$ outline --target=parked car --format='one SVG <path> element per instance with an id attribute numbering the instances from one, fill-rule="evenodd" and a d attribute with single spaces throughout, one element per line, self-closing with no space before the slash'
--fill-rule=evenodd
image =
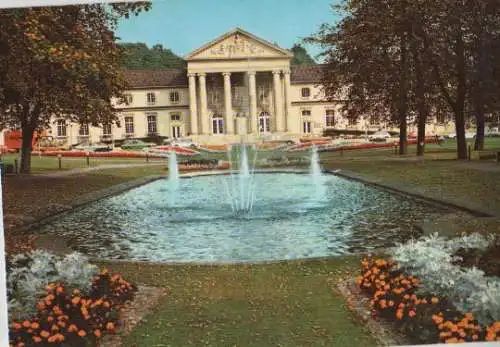
<path id="1" fill-rule="evenodd" d="M 198 147 L 198 144 L 194 142 L 189 138 L 176 138 L 167 142 L 166 144 L 176 147 L 188 148 L 197 147 Z"/>
<path id="2" fill-rule="evenodd" d="M 149 143 L 139 140 L 126 140 L 122 143 L 121 148 L 125 150 L 142 150 L 150 148 L 154 146 L 155 146 L 155 144 Z"/>
<path id="3" fill-rule="evenodd" d="M 86 145 L 78 145 L 73 147 L 73 149 L 78 150 L 92 152 L 107 152 L 112 151 L 112 149 L 109 145 L 97 143 L 98 144 Z"/>
<path id="4" fill-rule="evenodd" d="M 390 138 L 391 138 L 391 136 L 388 131 L 383 130 L 381 131 L 379 131 L 373 134 L 368 135 L 368 139 L 371 141 L 377 142 L 381 141 L 385 141 Z"/>

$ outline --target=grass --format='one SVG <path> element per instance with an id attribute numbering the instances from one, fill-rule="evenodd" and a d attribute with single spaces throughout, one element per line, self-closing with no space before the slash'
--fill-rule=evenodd
<path id="1" fill-rule="evenodd" d="M 57 157 L 43 157 L 33 155 L 31 161 L 32 169 L 32 173 L 41 173 L 51 171 L 59 171 L 59 162 Z M 126 164 L 142 164 L 146 163 L 145 158 L 91 158 L 89 160 L 89 166 L 93 167 L 101 165 Z M 79 168 L 88 168 L 86 158 L 67 158 L 63 157 L 61 163 L 62 165 L 61 170 L 67 170 Z M 18 166 L 20 165 L 20 158 L 18 154 L 4 154 L 0 157 L 5 164 L 13 164 L 17 158 Z M 149 159 L 149 162 L 161 162 L 157 159 Z M 166 163 L 166 159 L 160 160 Z"/>
<path id="2" fill-rule="evenodd" d="M 129 263 L 107 264 L 111 270 L 119 272 L 135 283 L 169 288 L 169 294 L 146 320 L 137 327 L 124 341 L 125 346 L 256 346 L 372 346 L 376 343 L 351 316 L 344 307 L 342 298 L 333 291 L 333 282 L 346 272 L 354 271 L 359 265 L 358 257 L 338 257 L 324 260 L 294 261 L 268 264 L 207 266 L 185 265 L 148 265 Z"/>

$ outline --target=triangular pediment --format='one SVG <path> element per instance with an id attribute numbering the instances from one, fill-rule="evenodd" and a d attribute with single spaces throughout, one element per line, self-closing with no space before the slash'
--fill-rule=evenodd
<path id="1" fill-rule="evenodd" d="M 185 58 L 186 60 L 219 59 L 263 58 L 290 58 L 294 55 L 290 51 L 283 49 L 276 45 L 255 36 L 239 28 L 236 28 L 203 46 L 189 54 Z"/>

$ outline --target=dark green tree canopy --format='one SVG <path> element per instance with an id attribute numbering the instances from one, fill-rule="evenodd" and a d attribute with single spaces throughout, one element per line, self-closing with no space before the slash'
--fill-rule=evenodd
<path id="1" fill-rule="evenodd" d="M 182 58 L 173 53 L 170 49 L 165 48 L 160 44 L 156 44 L 150 48 L 144 43 L 120 43 L 119 45 L 121 52 L 121 65 L 126 68 L 131 69 L 144 69 L 167 68 L 180 68 L 184 66 L 184 62 Z"/>
<path id="2" fill-rule="evenodd" d="M 291 51 L 294 55 L 291 61 L 292 66 L 293 65 L 312 65 L 316 64 L 316 62 L 308 53 L 304 47 L 299 44 L 294 44 L 294 45 L 291 49 Z"/>

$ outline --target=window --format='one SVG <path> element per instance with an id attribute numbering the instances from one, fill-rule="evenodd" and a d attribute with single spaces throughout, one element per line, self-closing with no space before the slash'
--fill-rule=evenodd
<path id="1" fill-rule="evenodd" d="M 181 131 L 180 126 L 172 126 L 172 136 L 173 138 L 177 138 L 181 137 Z"/>
<path id="2" fill-rule="evenodd" d="M 214 134 L 223 134 L 224 130 L 224 121 L 222 116 L 218 115 L 214 115 L 212 118 L 213 135 Z"/>
<path id="3" fill-rule="evenodd" d="M 170 119 L 171 117 L 171 121 L 180 121 L 181 119 L 181 115 L 179 114 L 171 114 Z"/>
<path id="4" fill-rule="evenodd" d="M 311 116 L 311 111 L 309 110 L 303 110 L 302 112 L 302 116 Z"/>
<path id="5" fill-rule="evenodd" d="M 172 91 L 174 92 L 170 92 L 170 100 L 172 103 L 176 103 L 180 101 L 180 96 L 178 91 Z"/>
<path id="6" fill-rule="evenodd" d="M 126 116 L 125 118 L 124 116 L 125 130 L 125 134 L 128 135 L 134 135 L 134 117 L 132 116 Z"/>
<path id="7" fill-rule="evenodd" d="M 111 124 L 103 124 L 103 135 L 108 136 L 112 134 L 112 128 Z"/>
<path id="8" fill-rule="evenodd" d="M 148 134 L 156 134 L 157 132 L 157 114 L 155 113 L 148 113 L 147 116 L 147 126 Z"/>
<path id="9" fill-rule="evenodd" d="M 270 121 L 270 117 L 269 113 L 265 112 L 262 112 L 259 116 L 259 131 L 262 133 L 269 133 L 270 131 L 271 126 Z"/>
<path id="10" fill-rule="evenodd" d="M 126 104 L 129 105 L 133 103 L 133 96 L 130 94 L 125 94 L 124 97 Z"/>
<path id="11" fill-rule="evenodd" d="M 147 94 L 147 104 L 150 105 L 155 105 L 156 103 L 156 94 L 152 92 L 148 93 Z"/>
<path id="12" fill-rule="evenodd" d="M 66 137 L 67 135 L 67 126 L 65 120 L 58 120 L 57 123 L 57 137 Z"/>
<path id="13" fill-rule="evenodd" d="M 311 121 L 308 120 L 304 120 L 303 123 L 303 132 L 307 134 L 311 133 L 312 127 Z"/>
<path id="14" fill-rule="evenodd" d="M 89 136 L 89 128 L 88 124 L 81 124 L 79 130 L 79 136 Z"/>
<path id="15" fill-rule="evenodd" d="M 301 96 L 305 98 L 310 97 L 310 88 L 302 88 L 301 91 Z"/>
<path id="16" fill-rule="evenodd" d="M 326 127 L 331 127 L 335 126 L 335 111 L 333 110 L 326 110 Z"/>

